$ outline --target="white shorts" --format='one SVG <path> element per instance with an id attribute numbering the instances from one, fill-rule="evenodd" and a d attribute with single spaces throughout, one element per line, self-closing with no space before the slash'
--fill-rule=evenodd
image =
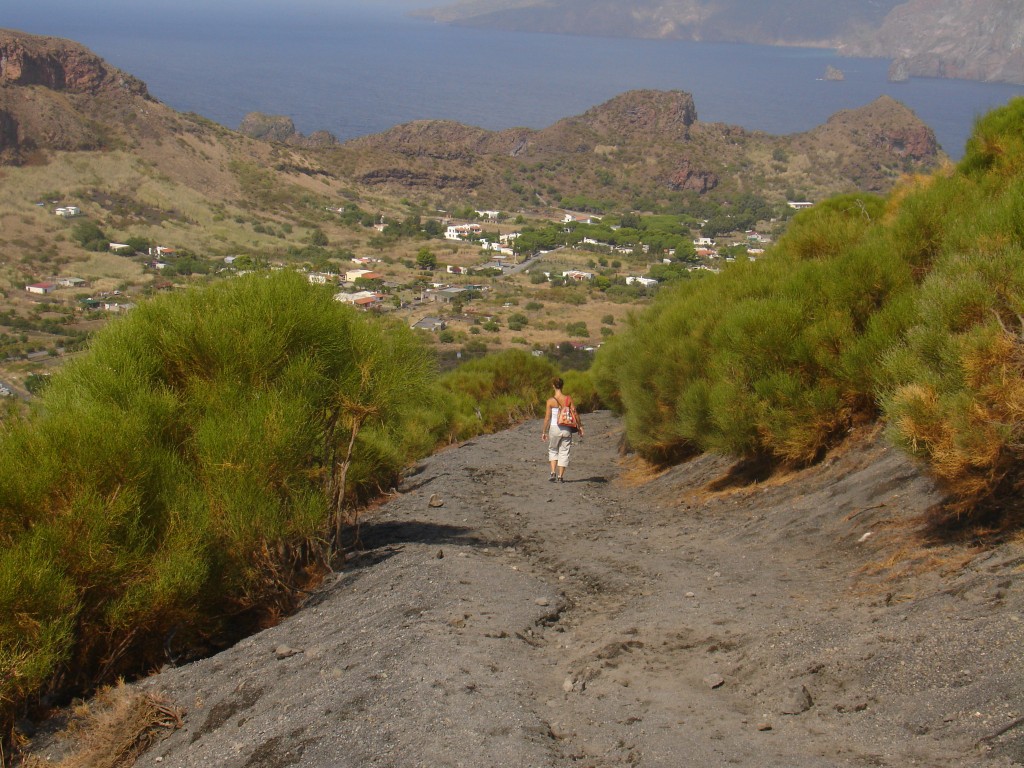
<path id="1" fill-rule="evenodd" d="M 567 467 L 569 464 L 571 448 L 572 448 L 574 432 L 566 427 L 559 427 L 556 431 L 553 427 L 550 431 L 548 446 L 548 461 L 557 461 L 557 465 L 561 467 Z"/>

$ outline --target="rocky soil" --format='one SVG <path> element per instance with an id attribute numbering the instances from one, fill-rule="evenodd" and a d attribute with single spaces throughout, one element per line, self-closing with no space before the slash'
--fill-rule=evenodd
<path id="1" fill-rule="evenodd" d="M 817 467 L 787 476 L 761 479 L 721 458 L 703 457 L 658 475 L 619 455 L 621 423 L 609 413 L 591 415 L 565 484 L 550 484 L 538 422 L 477 439 L 423 461 L 389 500 L 363 519 L 364 550 L 310 598 L 302 612 L 210 659 L 165 671 L 140 684 L 186 709 L 184 727 L 152 747 L 138 762 L 143 766 L 449 766 L 498 767 L 727 766 L 817 768 L 836 766 L 1012 766 L 1024 764 L 1024 677 L 1021 672 L 1024 607 L 1024 544 L 1012 542 L 977 548 L 954 544 L 910 545 L 937 493 L 905 458 L 872 434 L 859 434 Z M 56 752 L 57 745 L 38 745 L 37 757 Z"/>

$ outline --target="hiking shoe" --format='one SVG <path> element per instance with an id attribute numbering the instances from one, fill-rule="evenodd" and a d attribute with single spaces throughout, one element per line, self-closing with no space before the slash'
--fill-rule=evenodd
<path id="1" fill-rule="evenodd" d="M 556 474 L 552 472 L 549 478 L 549 482 L 556 482 L 557 478 Z"/>
<path id="2" fill-rule="evenodd" d="M 560 483 L 565 483 L 564 477 L 560 476 L 557 478 L 557 482 Z"/>

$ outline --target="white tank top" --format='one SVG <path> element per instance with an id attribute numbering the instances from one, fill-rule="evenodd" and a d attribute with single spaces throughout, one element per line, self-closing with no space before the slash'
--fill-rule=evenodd
<path id="1" fill-rule="evenodd" d="M 555 429 L 559 429 L 558 420 L 559 407 L 553 407 L 549 410 L 551 411 L 550 422 L 550 428 Z"/>

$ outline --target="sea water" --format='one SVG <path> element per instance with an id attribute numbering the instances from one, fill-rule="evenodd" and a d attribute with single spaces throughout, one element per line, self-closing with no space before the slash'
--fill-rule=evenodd
<path id="1" fill-rule="evenodd" d="M 699 118 L 779 135 L 810 130 L 841 110 L 860 107 L 886 93 L 905 104 L 934 129 L 942 148 L 958 159 L 976 117 L 1024 92 L 1023 86 L 920 78 L 897 84 L 887 82 L 888 61 L 841 57 L 831 50 L 726 44 L 577 37 L 469 29 L 409 18 L 393 7 L 298 0 L 278 5 L 216 3 L 167 7 L 152 2 L 73 4 L 57 0 L 31 0 L 0 11 L 0 26 L 76 40 L 118 67 L 144 80 L 154 96 L 177 110 L 195 112 L 234 129 L 250 110 L 291 117 L 300 131 L 328 130 L 342 140 L 377 132 L 416 119 L 448 119 L 492 130 L 518 126 L 540 128 L 584 111 L 632 88 L 679 89 L 693 94 Z M 844 71 L 842 82 L 823 79 L 828 65 Z"/>

